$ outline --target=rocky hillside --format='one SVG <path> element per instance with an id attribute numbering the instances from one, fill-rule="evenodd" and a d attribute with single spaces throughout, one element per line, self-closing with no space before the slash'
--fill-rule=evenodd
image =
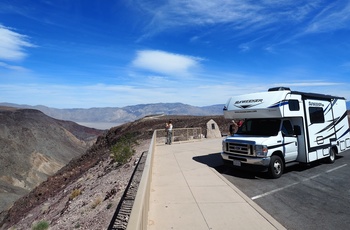
<path id="1" fill-rule="evenodd" d="M 0 206 L 0 211 L 10 207 L 14 201 L 26 194 L 42 182 L 46 180 L 48 176 L 52 175 L 64 166 L 71 160 L 82 155 L 89 148 L 104 131 L 83 127 L 73 122 L 57 120 L 52 118 L 37 110 L 27 109 L 19 109 L 8 107 L 0 107 Z"/>
<path id="2" fill-rule="evenodd" d="M 106 229 L 113 215 L 115 209 L 131 174 L 133 164 L 142 151 L 148 150 L 149 145 L 149 141 L 155 129 L 163 129 L 166 121 L 172 118 L 175 128 L 196 127 L 201 127 L 205 136 L 206 128 L 206 124 L 210 119 L 214 119 L 219 126 L 222 132 L 227 132 L 227 127 L 228 121 L 221 116 L 158 116 L 156 117 L 148 117 L 118 126 L 111 129 L 105 134 L 99 137 L 96 143 L 84 154 L 80 157 L 72 160 L 71 162 L 45 181 L 31 192 L 17 201 L 11 209 L 7 212 L 2 213 L 3 222 L 0 225 L 5 229 L 13 225 L 17 229 L 29 229 L 33 223 L 41 220 L 45 220 L 50 223 L 50 229 Z M 125 165 L 120 166 L 116 165 L 110 157 L 110 149 L 122 136 L 128 134 L 132 134 L 138 141 L 141 145 L 133 159 Z M 80 192 L 78 198 L 72 198 L 72 194 L 79 189 Z"/>

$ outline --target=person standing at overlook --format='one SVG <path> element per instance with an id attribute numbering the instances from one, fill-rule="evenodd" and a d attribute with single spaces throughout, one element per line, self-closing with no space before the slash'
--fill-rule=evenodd
<path id="1" fill-rule="evenodd" d="M 237 123 L 236 124 L 235 120 L 232 120 L 232 122 L 229 127 L 229 132 L 232 137 L 237 131 L 239 127 Z"/>
<path id="2" fill-rule="evenodd" d="M 167 134 L 166 139 L 166 144 L 167 144 L 171 145 L 172 143 L 172 133 L 173 127 L 172 120 L 169 120 L 166 124 L 166 136 Z"/>

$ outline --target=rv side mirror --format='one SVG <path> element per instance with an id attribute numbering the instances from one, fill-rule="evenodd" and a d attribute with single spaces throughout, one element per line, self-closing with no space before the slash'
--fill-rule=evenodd
<path id="1" fill-rule="evenodd" d="M 294 135 L 299 136 L 297 135 L 301 135 L 301 130 L 300 126 L 296 125 L 294 127 Z"/>

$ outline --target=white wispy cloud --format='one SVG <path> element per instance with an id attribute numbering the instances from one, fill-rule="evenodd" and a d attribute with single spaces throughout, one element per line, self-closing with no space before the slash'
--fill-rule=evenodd
<path id="1" fill-rule="evenodd" d="M 313 19 L 310 23 L 305 30 L 305 33 L 319 33 L 333 31 L 340 29 L 350 29 L 350 1 L 334 1 L 328 5 L 323 8 Z"/>
<path id="2" fill-rule="evenodd" d="M 155 33 L 167 29 L 171 29 L 184 26 L 188 27 L 191 26 L 200 26 L 220 24 L 228 23 L 232 26 L 238 28 L 249 28 L 252 26 L 256 26 L 262 23 L 264 24 L 271 20 L 276 20 L 272 17 L 266 18 L 262 21 L 262 13 L 259 12 L 264 8 L 256 4 L 241 0 L 236 1 L 226 0 L 215 0 L 211 1 L 193 0 L 176 0 L 174 1 L 167 1 L 165 4 L 156 6 L 152 4 L 148 4 L 143 2 L 141 7 L 147 11 L 152 15 L 152 20 L 150 21 L 149 30 L 151 30 Z"/>
<path id="3" fill-rule="evenodd" d="M 336 82 L 332 82 L 318 81 L 305 81 L 303 82 L 293 82 L 277 83 L 273 84 L 276 86 L 287 85 L 290 87 L 308 87 L 325 86 L 332 86 L 341 85 L 345 83 Z"/>
<path id="4" fill-rule="evenodd" d="M 271 84 L 272 87 L 283 86 L 288 87 L 292 90 L 304 92 L 318 93 L 344 97 L 348 99 L 350 98 L 350 93 L 348 89 L 349 88 L 349 84 L 345 82 L 339 81 L 333 81 L 327 80 L 323 81 L 311 80 L 308 81 L 306 80 L 302 81 L 297 81 L 293 82 L 285 81 L 286 82 L 275 83 Z"/>
<path id="5" fill-rule="evenodd" d="M 343 0 L 332 1 L 316 0 L 312 1 L 304 0 L 299 1 L 291 0 L 266 0 L 262 1 L 246 0 L 181 0 L 175 0 L 171 1 L 166 1 L 162 4 L 154 4 L 149 1 L 136 1 L 142 9 L 150 14 L 151 18 L 148 25 L 146 34 L 143 38 L 155 35 L 165 30 L 174 30 L 184 27 L 189 28 L 196 27 L 210 26 L 212 33 L 215 33 L 215 26 L 224 26 L 228 34 L 227 39 L 235 38 L 254 33 L 257 36 L 274 36 L 276 41 L 270 40 L 270 47 L 274 44 L 284 44 L 312 33 L 318 33 L 331 32 L 341 29 L 349 29 L 350 19 L 350 2 Z M 197 40 L 202 35 L 194 35 L 191 41 Z M 245 44 L 239 48 L 246 50 L 250 48 Z M 261 41 L 254 41 L 250 44 L 258 43 Z M 201 33 L 209 34 L 207 31 Z"/>
<path id="6" fill-rule="evenodd" d="M 142 50 L 137 52 L 136 58 L 132 61 L 132 65 L 137 68 L 157 73 L 174 76 L 188 76 L 191 70 L 199 66 L 200 61 L 202 60 L 201 58 L 184 55 L 172 53 L 167 52 L 158 50 Z"/>
<path id="7" fill-rule="evenodd" d="M 25 68 L 17 65 L 11 65 L 4 62 L 0 62 L 0 67 L 2 67 L 6 69 L 17 71 L 29 71 Z"/>
<path id="8" fill-rule="evenodd" d="M 152 15 L 152 19 L 150 23 L 150 29 L 159 30 L 181 26 L 198 26 L 207 25 L 224 24 L 230 28 L 247 30 L 258 29 L 262 27 L 269 26 L 277 22 L 286 24 L 291 22 L 295 23 L 304 20 L 319 4 L 319 0 L 314 1 L 310 4 L 309 1 L 279 0 L 252 1 L 246 0 L 210 0 L 206 1 L 200 0 L 175 0 L 171 1 L 167 1 L 162 5 L 160 4 L 156 5 L 149 3 L 142 2 L 141 7 Z"/>
<path id="9" fill-rule="evenodd" d="M 335 82 L 322 82 L 314 81 L 310 81 L 308 82 L 300 82 L 288 83 L 288 86 L 293 86 L 304 87 L 308 86 L 307 87 L 313 86 L 311 87 L 320 86 L 328 86 L 341 85 L 345 83 Z M 277 85 L 282 85 L 280 84 L 274 84 Z"/>
<path id="10" fill-rule="evenodd" d="M 25 50 L 26 47 L 33 47 L 35 46 L 28 41 L 28 37 L 19 33 L 15 32 L 15 31 L 0 24 L 0 59 L 10 61 L 16 61 L 24 59 L 27 55 L 26 51 Z"/>

